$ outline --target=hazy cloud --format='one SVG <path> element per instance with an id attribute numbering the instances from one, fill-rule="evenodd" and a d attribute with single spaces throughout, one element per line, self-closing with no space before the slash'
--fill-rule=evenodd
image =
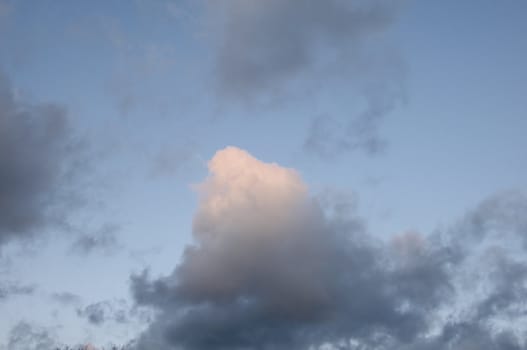
<path id="1" fill-rule="evenodd" d="M 84 318 L 93 325 L 100 326 L 108 322 L 112 322 L 122 324 L 129 324 L 133 323 L 142 324 L 150 322 L 152 316 L 149 310 L 135 306 L 130 307 L 130 305 L 123 299 L 119 299 L 117 300 L 106 300 L 90 304 L 82 308 L 77 308 L 76 312 L 79 317 Z"/>
<path id="2" fill-rule="evenodd" d="M 31 285 L 23 285 L 16 283 L 4 282 L 0 282 L 0 301 L 4 300 L 12 296 L 23 295 L 30 295 L 34 293 L 36 287 Z"/>
<path id="3" fill-rule="evenodd" d="M 82 309 L 77 309 L 77 315 L 81 317 L 85 318 L 91 323 L 95 325 L 101 325 L 105 322 L 110 320 L 121 323 L 127 323 L 127 318 L 126 311 L 122 302 L 120 303 L 107 301 L 103 301 L 87 305 L 87 306 Z"/>
<path id="4" fill-rule="evenodd" d="M 370 2 L 364 1 L 351 2 L 335 0 L 321 2 L 315 1 L 272 0 L 263 2 L 255 0 L 238 0 L 230 1 L 220 0 L 207 3 L 219 36 L 218 50 L 216 60 L 219 87 L 222 93 L 237 95 L 252 94 L 275 89 L 289 80 L 312 68 L 321 59 L 318 49 L 324 48 L 334 51 L 338 56 L 353 49 L 359 50 L 361 43 L 371 35 L 385 28 L 392 20 L 399 2 L 381 1 Z"/>
<path id="5" fill-rule="evenodd" d="M 250 104 L 271 100 L 284 101 L 306 93 L 309 97 L 324 95 L 319 93 L 309 95 L 308 91 L 329 91 L 329 95 L 347 95 L 351 102 L 344 106 L 344 114 L 316 118 L 308 134 L 304 147 L 306 151 L 321 157 L 334 156 L 345 152 L 359 150 L 374 155 L 385 147 L 385 142 L 377 132 L 383 118 L 404 100 L 405 68 L 397 53 L 386 44 L 383 34 L 396 17 L 404 1 L 309 1 L 279 0 L 260 1 L 256 0 L 220 0 L 206 2 L 212 29 L 210 35 L 216 44 L 215 68 L 217 88 L 220 96 Z M 349 104 L 362 107 L 355 112 Z"/>
<path id="6" fill-rule="evenodd" d="M 108 223 L 104 225 L 96 232 L 89 234 L 81 234 L 72 245 L 73 252 L 84 254 L 89 254 L 97 252 L 108 254 L 114 252 L 119 246 L 117 236 L 117 232 L 121 229 L 118 225 Z"/>
<path id="7" fill-rule="evenodd" d="M 149 175 L 155 177 L 174 176 L 179 174 L 186 169 L 187 169 L 198 159 L 197 146 L 191 143 L 185 143 L 180 145 L 162 146 L 158 152 L 153 156 L 153 165 Z"/>
<path id="8" fill-rule="evenodd" d="M 379 136 L 377 130 L 384 113 L 379 113 L 351 121 L 343 122 L 330 116 L 318 117 L 313 119 L 309 128 L 307 137 L 304 143 L 304 149 L 308 152 L 316 155 L 324 159 L 330 159 L 345 152 L 360 150 L 369 155 L 375 155 L 384 151 L 387 145 L 386 141 Z"/>
<path id="9" fill-rule="evenodd" d="M 67 292 L 59 292 L 57 293 L 53 293 L 51 296 L 52 299 L 57 302 L 63 305 L 76 305 L 80 303 L 82 298 L 78 295 L 73 293 Z"/>
<path id="10" fill-rule="evenodd" d="M 58 345 L 54 335 L 49 329 L 33 325 L 26 322 L 20 322 L 14 327 L 10 331 L 7 345 L 7 349 L 12 350 L 54 350 Z"/>

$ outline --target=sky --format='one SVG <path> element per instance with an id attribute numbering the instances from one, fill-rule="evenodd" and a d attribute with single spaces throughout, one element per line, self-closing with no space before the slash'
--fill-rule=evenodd
<path id="1" fill-rule="evenodd" d="M 92 0 L 0 0 L 0 350 L 45 350 L 66 345 L 92 344 L 98 348 L 118 343 L 132 350 L 271 350 L 476 349 L 511 350 L 527 348 L 527 40 L 527 2 L 520 0 L 322 0 Z"/>

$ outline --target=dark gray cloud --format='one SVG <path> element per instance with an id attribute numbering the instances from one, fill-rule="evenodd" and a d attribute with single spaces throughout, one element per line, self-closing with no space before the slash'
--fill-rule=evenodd
<path id="1" fill-rule="evenodd" d="M 61 220 L 72 205 L 71 179 L 76 169 L 74 160 L 78 150 L 79 143 L 73 139 L 65 110 L 54 104 L 33 104 L 19 100 L 6 77 L 0 73 L 0 244 L 16 237 L 27 237 Z"/>
<path id="2" fill-rule="evenodd" d="M 195 243 L 187 248 L 179 265 L 168 276 L 153 278 L 146 272 L 132 276 L 132 291 L 138 305 L 151 307 L 158 312 L 149 327 L 137 340 L 136 349 L 177 349 L 194 350 L 217 349 L 348 349 L 520 349 L 525 347 L 527 327 L 523 321 L 527 315 L 527 260 L 523 243 L 527 213 L 527 198 L 519 192 L 509 192 L 490 198 L 449 228 L 426 236 L 413 232 L 397 235 L 387 242 L 374 239 L 367 231 L 363 222 L 355 216 L 352 201 L 346 196 L 327 194 L 315 199 L 309 197 L 301 180 L 294 171 L 258 161 L 242 151 L 229 148 L 218 153 L 209 164 L 211 175 L 199 188 L 202 199 L 194 221 Z"/>
<path id="3" fill-rule="evenodd" d="M 36 287 L 32 285 L 22 285 L 18 283 L 8 282 L 0 282 L 0 301 L 8 298 L 12 296 L 23 295 L 30 295 L 34 293 Z"/>

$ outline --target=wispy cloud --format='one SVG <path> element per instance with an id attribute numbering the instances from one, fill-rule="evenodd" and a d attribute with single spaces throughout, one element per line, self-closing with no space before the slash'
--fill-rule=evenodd
<path id="1" fill-rule="evenodd" d="M 71 246 L 73 252 L 83 254 L 100 253 L 109 254 L 116 251 L 120 247 L 117 235 L 121 227 L 115 224 L 106 223 L 93 233 L 84 233 L 79 235 Z"/>
<path id="2" fill-rule="evenodd" d="M 315 101 L 323 100 L 320 96 L 345 95 L 349 103 L 360 106 L 362 110 L 354 111 L 351 105 L 344 104 L 342 109 L 348 111 L 330 115 L 323 110 L 322 117 L 317 117 L 308 133 L 304 148 L 307 152 L 324 158 L 336 156 L 345 152 L 362 151 L 368 154 L 378 154 L 386 145 L 377 132 L 382 119 L 404 100 L 405 69 L 400 57 L 386 42 L 382 35 L 394 20 L 405 1 L 308 1 L 274 0 L 262 2 L 256 0 L 224 1 L 206 1 L 209 14 L 212 41 L 215 48 L 215 78 L 217 92 L 221 97 L 244 104 L 259 105 L 275 101 L 295 100 L 300 96 Z M 329 104 L 338 103 L 338 98 L 329 97 Z M 335 122 L 339 127 L 333 128 Z"/>
<path id="3" fill-rule="evenodd" d="M 20 322 L 11 329 L 6 347 L 11 350 L 54 350 L 60 345 L 56 338 L 52 329 L 41 327 L 25 322 Z"/>
<path id="4" fill-rule="evenodd" d="M 4 300 L 13 296 L 27 295 L 31 295 L 35 292 L 36 288 L 34 285 L 23 285 L 18 283 L 10 282 L 4 282 L 6 281 L 0 283 L 0 301 Z"/>

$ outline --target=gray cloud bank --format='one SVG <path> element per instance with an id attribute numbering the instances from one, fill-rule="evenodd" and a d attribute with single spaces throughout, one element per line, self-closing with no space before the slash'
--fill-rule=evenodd
<path id="1" fill-rule="evenodd" d="M 525 301 L 527 296 L 527 262 L 525 256 L 527 221 L 527 197 L 516 192 L 506 193 L 489 199 L 449 229 L 426 236 L 416 233 L 401 234 L 386 242 L 373 239 L 346 199 L 335 197 L 312 198 L 300 177 L 294 170 L 261 162 L 240 149 L 228 148 L 217 153 L 209 163 L 210 176 L 198 188 L 200 204 L 194 220 L 193 232 L 196 242 L 186 249 L 181 262 L 169 276 L 153 278 L 146 272 L 132 276 L 132 291 L 138 305 L 151 307 L 158 312 L 149 327 L 137 340 L 136 349 L 177 349 L 194 350 L 217 349 L 457 349 L 524 349 L 527 334 Z"/>
<path id="2" fill-rule="evenodd" d="M 19 100 L 7 78 L 0 73 L 0 245 L 15 237 L 27 237 L 45 228 L 64 214 L 72 203 L 67 201 L 71 193 L 68 186 L 75 167 L 74 160 L 78 144 L 73 138 L 66 113 L 61 107 L 51 104 L 33 104 Z"/>

